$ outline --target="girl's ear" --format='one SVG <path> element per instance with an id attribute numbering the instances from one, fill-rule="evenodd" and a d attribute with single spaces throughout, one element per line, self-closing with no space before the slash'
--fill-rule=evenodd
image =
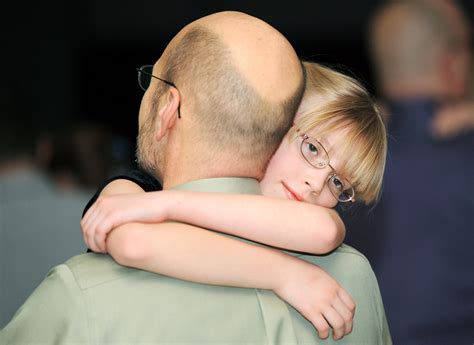
<path id="1" fill-rule="evenodd" d="M 158 121 L 156 121 L 156 126 L 155 131 L 157 140 L 161 140 L 165 136 L 167 135 L 169 130 L 171 130 L 175 123 L 176 119 L 178 115 L 178 111 L 180 103 L 180 95 L 177 89 L 172 86 L 168 92 L 166 102 L 160 109 L 158 115 Z"/>

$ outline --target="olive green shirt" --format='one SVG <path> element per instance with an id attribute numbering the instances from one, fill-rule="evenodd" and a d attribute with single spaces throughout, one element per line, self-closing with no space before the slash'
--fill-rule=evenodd
<path id="1" fill-rule="evenodd" d="M 294 309 L 269 290 L 216 286 L 194 283 L 119 265 L 109 255 L 90 253 L 76 256 L 53 268 L 4 329 L 0 331 L 0 345 L 41 344 L 141 344 L 214 344 L 250 345 L 271 344 L 331 344 L 336 342 L 330 338 L 321 341 L 312 325 Z M 294 255 L 319 265 L 338 281 L 349 293 L 357 303 L 353 332 L 337 344 L 371 345 L 392 344 L 377 281 L 369 263 L 363 255 L 345 244 L 331 254 L 324 256 Z M 256 180 L 244 178 L 218 178 L 195 181 L 176 187 L 185 190 L 259 194 L 260 190 Z"/>

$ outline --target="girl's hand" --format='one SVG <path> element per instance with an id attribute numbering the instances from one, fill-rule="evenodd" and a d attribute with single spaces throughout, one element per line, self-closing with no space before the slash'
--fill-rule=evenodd
<path id="1" fill-rule="evenodd" d="M 355 305 L 352 299 L 346 291 L 332 278 L 323 270 L 319 267 L 309 263 L 299 263 L 288 273 L 281 279 L 281 283 L 273 291 L 291 305 L 307 319 L 310 321 L 317 330 L 320 338 L 324 339 L 328 337 L 331 327 L 333 330 L 333 339 L 338 340 L 351 332 L 355 309 Z"/>
<path id="2" fill-rule="evenodd" d="M 115 228 L 125 223 L 135 222 L 148 223 L 157 223 L 162 222 L 168 219 L 169 199 L 164 197 L 163 192 L 158 192 L 140 193 L 100 196 L 85 214 L 81 221 L 81 226 L 85 243 L 89 248 L 95 252 L 106 253 L 106 240 L 107 234 Z"/>

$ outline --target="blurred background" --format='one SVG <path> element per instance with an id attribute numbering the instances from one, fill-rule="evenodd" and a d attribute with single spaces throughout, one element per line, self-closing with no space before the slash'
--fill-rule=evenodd
<path id="1" fill-rule="evenodd" d="M 13 90 L 16 104 L 20 104 L 24 113 L 31 117 L 31 121 L 40 127 L 57 128 L 72 120 L 90 120 L 106 123 L 116 133 L 125 137 L 133 143 L 137 130 L 136 116 L 142 92 L 136 85 L 136 67 L 153 62 L 176 32 L 187 23 L 209 13 L 222 10 L 240 10 L 261 18 L 280 30 L 292 43 L 300 56 L 335 65 L 361 79 L 371 91 L 375 91 L 371 67 L 367 52 L 366 32 L 368 19 L 381 0 L 352 1 L 300 1 L 291 3 L 267 1 L 149 1 L 83 1 L 72 4 L 55 0 L 42 3 L 33 3 L 26 8 L 19 2 L 10 4 L 12 10 L 3 13 L 6 32 L 2 32 L 2 82 L 2 86 Z M 472 24 L 474 10 L 474 2 L 467 0 L 461 3 Z"/>
<path id="2" fill-rule="evenodd" d="M 95 190 L 106 178 L 133 167 L 138 110 L 143 91 L 138 87 L 136 68 L 146 64 L 153 64 L 169 41 L 183 26 L 197 18 L 220 10 L 238 10 L 261 18 L 282 32 L 293 45 L 300 57 L 327 64 L 360 80 L 373 95 L 379 96 L 368 48 L 368 23 L 375 10 L 385 1 L 378 0 L 352 1 L 339 0 L 282 2 L 272 1 L 161 1 L 139 0 L 132 1 L 86 0 L 74 3 L 54 0 L 25 5 L 21 2 L 10 3 L 10 11 L 3 11 L 3 18 L 0 90 L 0 135 L 8 139 L 1 152 L 4 157 L 19 157 L 27 151 L 31 162 L 22 164 L 33 165 L 41 172 L 43 188 L 30 187 L 31 180 L 0 181 L 0 328 L 8 321 L 12 314 L 46 274 L 48 268 L 84 250 L 79 229 L 79 221 L 83 207 Z M 362 251 L 372 262 L 378 275 L 376 246 L 383 232 L 372 229 L 374 216 L 366 209 L 362 208 L 359 219 L 354 218 L 355 210 L 345 216 L 348 227 L 347 243 Z M 64 219 L 44 224 L 43 230 L 63 229 L 68 223 L 74 236 L 65 237 L 64 232 L 49 233 L 46 240 L 42 229 L 31 233 L 31 228 L 17 223 L 27 213 L 32 225 L 49 218 L 52 209 Z M 474 20 L 474 1 L 464 0 L 458 3 L 472 31 Z M 8 191 L 13 182 L 19 184 L 27 196 L 17 201 L 18 190 Z M 389 321 L 397 324 L 398 315 L 387 310 Z M 42 263 L 42 268 L 30 267 L 31 260 Z M 25 150 L 17 144 L 19 140 L 28 144 Z M 404 325 L 395 325 L 397 336 Z M 474 320 L 464 326 L 474 328 Z M 45 203 L 45 192 L 52 195 Z M 7 216 L 13 214 L 17 220 L 9 220 Z M 468 296 L 472 297 L 474 293 L 469 289 Z M 472 181 L 466 187 L 472 190 Z M 22 227 L 26 231 L 13 231 Z M 30 194 L 36 188 L 37 194 Z"/>
<path id="3" fill-rule="evenodd" d="M 369 86 L 373 84 L 365 46 L 365 32 L 367 19 L 373 9 L 380 1 L 304 1 L 293 3 L 262 1 L 128 1 L 103 1 L 78 1 L 74 5 L 61 1 L 50 1 L 43 3 L 33 3 L 26 8 L 19 2 L 13 4 L 12 16 L 4 13 L 7 31 L 2 34 L 2 59 L 7 59 L 2 65 L 2 84 L 7 81 L 6 87 L 14 90 L 15 96 L 33 122 L 42 127 L 62 127 L 63 123 L 72 119 L 84 119 L 105 122 L 116 132 L 133 141 L 137 132 L 136 116 L 142 92 L 137 86 L 135 68 L 154 61 L 174 34 L 187 23 L 199 17 L 220 10 L 240 10 L 264 19 L 287 36 L 301 56 L 342 65 L 365 80 Z M 471 12 L 474 8 L 472 2 L 465 1 Z"/>

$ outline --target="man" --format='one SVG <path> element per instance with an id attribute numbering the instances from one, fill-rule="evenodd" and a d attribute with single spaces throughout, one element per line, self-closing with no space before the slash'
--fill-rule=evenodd
<path id="1" fill-rule="evenodd" d="M 370 46 L 382 99 L 386 106 L 389 135 L 393 138 L 389 147 L 383 195 L 380 205 L 374 210 L 378 241 L 373 259 L 374 267 L 379 279 L 394 342 L 401 344 L 455 344 L 472 343 L 474 336 L 474 281 L 472 271 L 474 256 L 473 212 L 474 207 L 473 188 L 474 165 L 472 157 L 474 138 L 473 132 L 461 132 L 456 136 L 439 140 L 440 129 L 432 130 L 438 126 L 436 115 L 445 106 L 466 96 L 469 67 L 469 33 L 467 19 L 454 1 L 410 1 L 388 2 L 377 11 L 371 24 Z M 449 115 L 458 122 L 469 117 Z M 367 226 L 362 226 L 360 232 L 367 232 Z M 468 127 L 468 122 L 458 127 Z"/>
<path id="2" fill-rule="evenodd" d="M 153 68 L 152 81 L 143 98 L 139 116 L 140 129 L 138 142 L 140 163 L 162 179 L 164 189 L 174 188 L 202 191 L 219 191 L 235 193 L 258 193 L 257 179 L 262 176 L 266 163 L 290 126 L 303 92 L 304 80 L 301 64 L 292 47 L 280 33 L 259 19 L 237 12 L 221 12 L 199 19 L 185 27 L 175 36 Z M 58 339 L 66 343 L 152 343 L 221 344 L 316 343 L 321 342 L 310 322 L 268 290 L 244 289 L 195 284 L 143 271 L 120 267 L 109 256 L 91 253 L 76 257 L 55 268 L 2 333 L 0 339 L 8 343 L 35 341 L 48 343 Z M 318 263 L 344 285 L 352 285 L 348 291 L 360 305 L 357 327 L 345 343 L 379 344 L 390 340 L 376 280 L 365 258 L 349 248 L 343 247 L 330 257 L 306 257 Z M 109 235 L 108 242 L 124 235 L 125 228 L 119 226 Z"/>

